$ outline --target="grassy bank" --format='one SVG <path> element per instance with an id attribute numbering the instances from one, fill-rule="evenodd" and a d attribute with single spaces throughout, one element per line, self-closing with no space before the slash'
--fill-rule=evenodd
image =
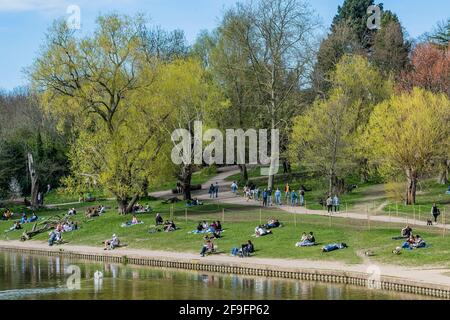
<path id="1" fill-rule="evenodd" d="M 441 231 L 424 227 L 414 231 L 420 233 L 431 246 L 430 248 L 404 252 L 400 255 L 393 255 L 392 250 L 403 242 L 391 240 L 392 236 L 397 236 L 401 226 L 384 223 L 371 223 L 370 230 L 367 222 L 340 218 L 331 218 L 313 215 L 294 215 L 274 209 L 261 210 L 255 207 L 245 207 L 208 203 L 203 206 L 187 209 L 187 219 L 185 203 L 166 205 L 158 201 L 142 201 L 149 204 L 155 209 L 153 213 L 138 216 L 145 224 L 122 229 L 121 224 L 132 218 L 128 216 L 119 216 L 116 211 L 114 202 L 103 202 L 109 209 L 105 215 L 91 220 L 86 220 L 83 215 L 85 208 L 94 204 L 80 204 L 76 206 L 79 213 L 75 219 L 79 224 L 81 230 L 64 234 L 64 239 L 70 243 L 94 246 L 101 246 L 102 241 L 111 237 L 116 232 L 130 248 L 135 248 L 184 252 L 199 252 L 203 243 L 202 235 L 193 235 L 187 233 L 195 228 L 198 221 L 222 220 L 225 230 L 223 237 L 216 242 L 221 252 L 228 254 L 232 248 L 240 245 L 250 239 L 254 241 L 258 256 L 265 257 L 296 259 L 334 260 L 350 263 L 362 262 L 361 253 L 367 250 L 375 251 L 375 256 L 371 258 L 376 261 L 405 265 L 438 265 L 442 267 L 449 265 L 446 257 L 450 252 L 450 233 L 445 238 Z M 149 230 L 154 223 L 155 212 L 161 212 L 166 220 L 173 211 L 173 217 L 180 230 L 170 233 L 159 232 L 150 234 Z M 255 226 L 261 222 L 265 222 L 271 217 L 278 217 L 285 226 L 274 230 L 274 234 L 259 238 L 252 237 Z M 295 243 L 299 240 L 301 232 L 314 232 L 320 245 L 312 248 L 296 248 Z M 348 249 L 323 254 L 320 249 L 321 245 L 343 241 L 349 245 Z M 22 232 L 18 231 L 3 233 L 13 223 L 1 221 L 2 239 L 18 239 Z M 69 206 L 37 212 L 40 217 L 65 214 Z M 40 234 L 35 240 L 45 241 L 48 235 Z M 30 224 L 25 228 L 31 228 Z"/>

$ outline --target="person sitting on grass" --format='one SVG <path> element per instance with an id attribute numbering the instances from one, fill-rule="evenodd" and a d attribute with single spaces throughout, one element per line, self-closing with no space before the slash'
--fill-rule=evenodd
<path id="1" fill-rule="evenodd" d="M 200 252 L 201 257 L 205 257 L 205 254 L 208 252 L 213 252 L 214 250 L 214 245 L 213 241 L 209 238 L 205 240 L 205 243 L 202 248 L 201 253 Z"/>
<path id="2" fill-rule="evenodd" d="M 207 230 L 208 228 L 209 227 L 207 222 L 205 221 L 203 221 L 202 224 L 202 230 Z"/>
<path id="3" fill-rule="evenodd" d="M 33 212 L 32 216 L 30 217 L 28 221 L 30 222 L 28 223 L 32 223 L 37 221 L 38 219 L 38 215 L 37 217 L 36 213 Z"/>
<path id="4" fill-rule="evenodd" d="M 416 239 L 415 239 L 414 235 L 411 234 L 409 238 L 403 243 L 402 248 L 405 249 L 412 249 L 414 244 L 416 243 Z"/>
<path id="5" fill-rule="evenodd" d="M 120 245 L 120 241 L 117 235 L 115 234 L 113 234 L 112 239 L 104 241 L 104 246 L 105 244 L 104 250 L 112 250 L 116 248 Z"/>
<path id="6" fill-rule="evenodd" d="M 248 239 L 247 243 L 242 245 L 241 247 L 240 256 L 243 257 L 247 257 L 251 254 L 255 252 L 255 249 L 253 244 L 250 239 L 249 241 Z"/>
<path id="7" fill-rule="evenodd" d="M 28 218 L 26 214 L 24 213 L 22 216 L 21 220 L 20 221 L 21 224 L 25 224 L 28 223 Z"/>
<path id="8" fill-rule="evenodd" d="M 197 230 L 198 232 L 202 232 L 204 229 L 203 230 L 203 226 L 202 222 L 199 222 L 198 227 L 197 225 Z"/>
<path id="9" fill-rule="evenodd" d="M 105 213 L 106 212 L 106 208 L 102 205 L 101 204 L 98 208 L 98 212 L 100 216 L 101 215 Z"/>
<path id="10" fill-rule="evenodd" d="M 176 226 L 174 222 L 172 221 L 166 221 L 164 225 L 164 231 L 167 232 L 171 232 L 176 230 Z"/>
<path id="11" fill-rule="evenodd" d="M 155 223 L 158 227 L 158 225 L 162 225 L 163 223 L 163 219 L 160 213 L 157 213 L 155 220 L 156 223 Z"/>
<path id="12" fill-rule="evenodd" d="M 426 247 L 426 243 L 422 238 L 420 235 L 416 235 L 415 239 L 415 243 L 411 246 L 414 248 L 422 248 Z"/>
<path id="13" fill-rule="evenodd" d="M 406 239 L 410 237 L 411 236 L 413 231 L 411 227 L 409 226 L 407 226 L 401 230 L 401 237 Z"/>
<path id="14" fill-rule="evenodd" d="M 18 230 L 22 229 L 22 227 L 19 221 L 15 221 L 17 222 L 14 222 L 14 225 L 8 230 L 11 231 Z"/>
<path id="15" fill-rule="evenodd" d="M 76 209 L 75 208 L 71 208 L 70 210 L 69 208 L 68 215 L 69 216 L 73 216 L 77 214 Z"/>
<path id="16" fill-rule="evenodd" d="M 255 228 L 255 236 L 257 237 L 266 236 L 264 235 L 272 234 L 272 231 L 270 230 L 265 229 L 264 226 L 260 225 Z"/>
<path id="17" fill-rule="evenodd" d="M 295 245 L 298 247 L 302 247 L 315 246 L 316 244 L 315 236 L 314 236 L 313 232 L 311 232 L 307 235 L 306 233 L 303 233 L 300 241 Z"/>
<path id="18" fill-rule="evenodd" d="M 216 228 L 217 231 L 221 232 L 223 230 L 222 227 L 221 222 L 219 221 L 217 221 Z"/>
<path id="19" fill-rule="evenodd" d="M 4 212 L 2 216 L 2 220 L 6 221 L 12 218 L 13 214 L 9 209 L 5 209 L 7 210 Z"/>

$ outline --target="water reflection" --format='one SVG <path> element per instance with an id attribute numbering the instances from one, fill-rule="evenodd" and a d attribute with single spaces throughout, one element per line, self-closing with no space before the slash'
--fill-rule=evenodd
<path id="1" fill-rule="evenodd" d="M 0 252 L 0 299 L 128 299 L 195 299 L 204 300 L 225 299 L 229 300 L 252 299 L 284 300 L 289 299 L 299 300 L 312 299 L 416 299 L 419 297 L 411 295 L 392 293 L 349 286 L 324 284 L 314 282 L 243 276 L 203 272 L 176 271 L 172 270 L 104 263 L 95 263 L 60 257 L 42 257 Z M 76 274 L 72 271 L 74 266 L 80 271 L 80 290 L 69 290 L 67 283 Z"/>

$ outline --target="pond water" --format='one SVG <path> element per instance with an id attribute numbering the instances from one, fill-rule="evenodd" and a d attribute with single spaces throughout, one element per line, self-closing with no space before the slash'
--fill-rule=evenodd
<path id="1" fill-rule="evenodd" d="M 296 300 L 403 299 L 421 299 L 425 297 L 362 288 L 354 286 L 313 282 L 309 281 L 289 280 L 213 273 L 184 271 L 105 263 L 98 263 L 58 257 L 46 257 L 5 252 L 0 251 L 0 300 L 30 300 L 76 299 L 82 300 L 103 299 L 152 300 Z"/>

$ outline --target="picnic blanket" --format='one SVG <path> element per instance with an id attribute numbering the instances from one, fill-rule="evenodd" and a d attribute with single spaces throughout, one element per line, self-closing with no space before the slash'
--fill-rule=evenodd
<path id="1" fill-rule="evenodd" d="M 130 227 L 138 225 L 141 225 L 145 223 L 142 221 L 136 224 L 133 224 L 129 222 L 125 223 L 124 223 L 120 226 L 123 228 Z"/>

